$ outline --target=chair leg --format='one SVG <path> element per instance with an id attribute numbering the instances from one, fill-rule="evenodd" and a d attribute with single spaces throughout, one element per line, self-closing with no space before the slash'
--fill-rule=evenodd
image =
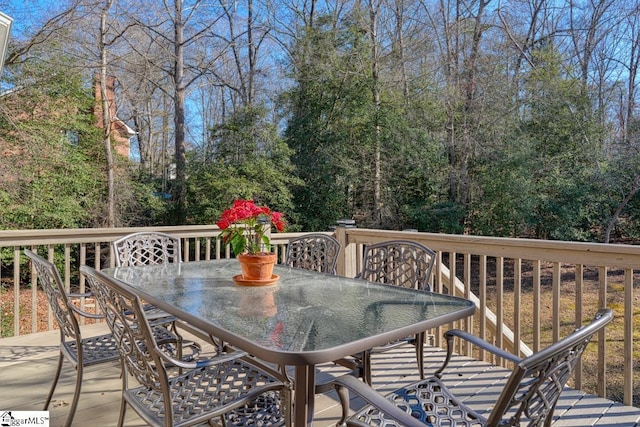
<path id="1" fill-rule="evenodd" d="M 183 361 L 183 337 L 179 334 L 176 322 L 172 322 L 171 327 L 172 332 L 175 334 L 176 338 L 176 344 L 177 350 L 176 348 L 177 359 L 181 361 Z M 183 367 L 179 367 L 178 370 L 178 375 L 182 375 L 183 371 Z"/>
<path id="2" fill-rule="evenodd" d="M 345 387 L 341 386 L 336 386 L 335 388 L 339 398 L 341 405 L 342 411 L 341 418 L 335 427 L 346 427 L 346 420 L 349 415 L 349 391 Z"/>
<path id="3" fill-rule="evenodd" d="M 64 355 L 63 355 L 62 351 L 60 351 L 59 356 L 56 373 L 52 384 L 47 398 L 44 406 L 44 410 L 47 410 L 53 395 L 59 379 L 64 359 Z"/>
<path id="4" fill-rule="evenodd" d="M 416 356 L 418 369 L 421 381 L 424 379 L 424 346 L 426 335 L 426 331 L 421 333 L 415 336 Z"/>
<path id="5" fill-rule="evenodd" d="M 553 421 L 554 422 L 555 421 L 554 417 L 554 413 L 557 405 L 557 400 L 556 402 L 551 409 L 548 416 L 546 418 L 544 425 L 544 427 L 551 427 Z"/>
<path id="6" fill-rule="evenodd" d="M 371 355 L 371 351 L 366 350 L 362 354 L 362 374 L 364 382 L 371 386 L 372 384 L 372 378 Z"/>
<path id="7" fill-rule="evenodd" d="M 118 427 L 123 427 L 126 413 L 126 407 L 127 403 L 124 397 L 125 396 L 122 396 L 120 410 L 119 414 Z"/>
<path id="8" fill-rule="evenodd" d="M 293 427 L 293 403 L 292 388 L 292 384 L 293 383 L 289 382 L 284 392 L 281 393 L 281 405 L 284 409 L 285 425 L 288 427 Z M 285 373 L 285 377 L 288 378 L 288 377 Z"/>
<path id="9" fill-rule="evenodd" d="M 447 343 L 447 352 L 446 357 L 443 363 L 443 364 L 434 374 L 437 378 L 441 378 L 444 370 L 450 361 L 453 352 L 454 342 L 454 337 L 453 335 L 445 334 L 445 336 Z"/>
<path id="10" fill-rule="evenodd" d="M 73 419 L 75 415 L 76 409 L 78 405 L 79 397 L 81 390 L 83 374 L 83 366 L 79 363 L 76 369 L 76 383 L 72 402 L 69 411 L 65 425 L 66 427 L 70 427 L 72 425 Z"/>
<path id="11" fill-rule="evenodd" d="M 124 363 L 120 357 L 121 372 L 122 384 L 122 390 L 121 403 L 118 423 L 118 427 L 123 427 L 126 411 L 126 407 L 127 403 L 124 394 L 125 390 L 127 390 L 128 386 L 127 371 L 126 371 Z"/>

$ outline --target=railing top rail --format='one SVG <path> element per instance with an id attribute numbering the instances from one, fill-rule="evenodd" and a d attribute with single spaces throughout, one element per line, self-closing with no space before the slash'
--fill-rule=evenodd
<path id="1" fill-rule="evenodd" d="M 76 244 L 103 242 L 111 242 L 125 235 L 137 232 L 153 230 L 172 234 L 182 238 L 214 238 L 220 235 L 220 229 L 215 225 L 190 225 L 187 226 L 128 227 L 93 229 L 49 229 L 27 230 L 0 230 L 0 247 L 26 247 L 40 245 Z M 296 232 L 292 233 L 271 233 L 271 240 L 273 245 L 285 245 L 292 239 L 308 233 L 305 232 Z M 326 234 L 333 234 L 333 232 L 326 232 Z"/>
<path id="2" fill-rule="evenodd" d="M 546 240 L 460 235 L 370 229 L 346 228 L 347 244 L 355 243 L 365 244 L 400 238 L 418 241 L 437 251 L 477 254 L 500 257 L 591 265 L 598 265 L 625 268 L 640 268 L 640 246 L 634 245 L 556 241 Z M 171 233 L 184 238 L 207 237 L 216 237 L 220 231 L 216 225 L 191 225 L 183 226 L 131 227 L 92 229 L 13 230 L 0 230 L 0 247 L 101 242 L 112 241 L 123 235 L 150 229 Z M 286 244 L 290 238 L 306 234 L 302 233 L 275 233 L 271 235 L 273 244 Z"/>
<path id="3" fill-rule="evenodd" d="M 95 228 L 87 229 L 63 229 L 29 230 L 0 230 L 0 247 L 57 244 L 104 242 L 114 240 L 124 235 L 136 232 L 153 230 L 170 233 L 183 238 L 202 237 L 214 237 L 218 235 L 220 231 L 216 225 L 193 225 L 189 226 L 168 226 L 146 227 Z"/>
<path id="4" fill-rule="evenodd" d="M 436 251 L 478 254 L 500 257 L 533 260 L 626 268 L 640 268 L 640 246 L 632 245 L 558 241 L 517 238 L 509 238 L 428 233 L 405 231 L 396 231 L 352 228 L 345 230 L 348 244 L 353 243 L 371 243 L 400 238 L 413 240 L 423 243 Z"/>
<path id="5" fill-rule="evenodd" d="M 272 244 L 288 244 L 289 240 L 300 237 L 310 233 L 308 232 L 285 232 L 283 233 L 270 233 L 270 239 Z M 335 234 L 332 232 L 313 232 L 315 233 L 331 235 Z"/>

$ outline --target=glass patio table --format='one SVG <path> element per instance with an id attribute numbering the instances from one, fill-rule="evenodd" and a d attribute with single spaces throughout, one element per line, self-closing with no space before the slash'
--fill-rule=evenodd
<path id="1" fill-rule="evenodd" d="M 475 308 L 473 303 L 465 299 L 423 291 L 419 291 L 277 265 L 273 271 L 280 279 L 271 286 L 239 286 L 231 278 L 241 273 L 237 260 L 228 259 L 135 267 L 121 267 L 104 270 L 109 274 L 133 287 L 142 299 L 160 308 L 204 332 L 267 362 L 294 367 L 293 383 L 294 393 L 293 424 L 297 426 L 312 425 L 314 409 L 315 381 L 315 365 L 329 362 L 472 315 Z"/>

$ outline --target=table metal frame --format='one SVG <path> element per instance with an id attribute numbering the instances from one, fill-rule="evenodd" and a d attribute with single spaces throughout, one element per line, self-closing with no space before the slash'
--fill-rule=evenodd
<path id="1" fill-rule="evenodd" d="M 397 306 L 404 313 L 412 309 L 411 316 L 390 316 L 397 325 L 383 325 L 386 321 L 380 320 L 381 325 L 370 325 L 362 320 L 363 328 L 341 326 L 345 337 L 339 342 L 306 341 L 290 339 L 284 343 L 269 343 L 251 336 L 267 319 L 255 323 L 256 327 L 251 330 L 236 328 L 231 320 L 235 319 L 241 321 L 243 316 L 232 302 L 239 296 L 260 291 L 256 288 L 242 289 L 230 279 L 241 271 L 234 259 L 189 262 L 180 264 L 137 267 L 120 267 L 104 271 L 130 285 L 147 302 L 151 303 L 211 336 L 215 337 L 264 361 L 294 367 L 294 397 L 293 424 L 297 426 L 312 425 L 313 421 L 316 374 L 316 365 L 337 360 L 350 355 L 468 317 L 474 313 L 475 304 L 465 299 L 423 291 L 408 290 L 386 285 L 276 265 L 274 272 L 281 277 L 273 289 L 277 302 L 276 310 L 287 315 L 284 328 L 296 322 L 310 322 L 302 318 L 315 309 L 316 323 L 328 318 L 334 326 L 339 327 L 343 319 L 348 323 L 352 317 L 360 315 L 358 307 L 375 306 L 388 302 L 390 307 Z M 345 304 L 353 309 L 338 312 L 335 306 Z M 230 301 L 220 301 L 220 307 L 211 308 L 212 303 L 228 297 Z M 371 323 L 371 314 L 367 320 Z"/>

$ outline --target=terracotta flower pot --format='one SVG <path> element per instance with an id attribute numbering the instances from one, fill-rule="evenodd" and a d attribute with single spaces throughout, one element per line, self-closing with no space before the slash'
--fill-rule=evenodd
<path id="1" fill-rule="evenodd" d="M 273 274 L 273 268 L 276 262 L 277 258 L 276 254 L 264 252 L 264 253 L 254 255 L 246 254 L 237 255 L 237 258 L 241 265 L 243 280 L 263 281 L 270 280 Z"/>

